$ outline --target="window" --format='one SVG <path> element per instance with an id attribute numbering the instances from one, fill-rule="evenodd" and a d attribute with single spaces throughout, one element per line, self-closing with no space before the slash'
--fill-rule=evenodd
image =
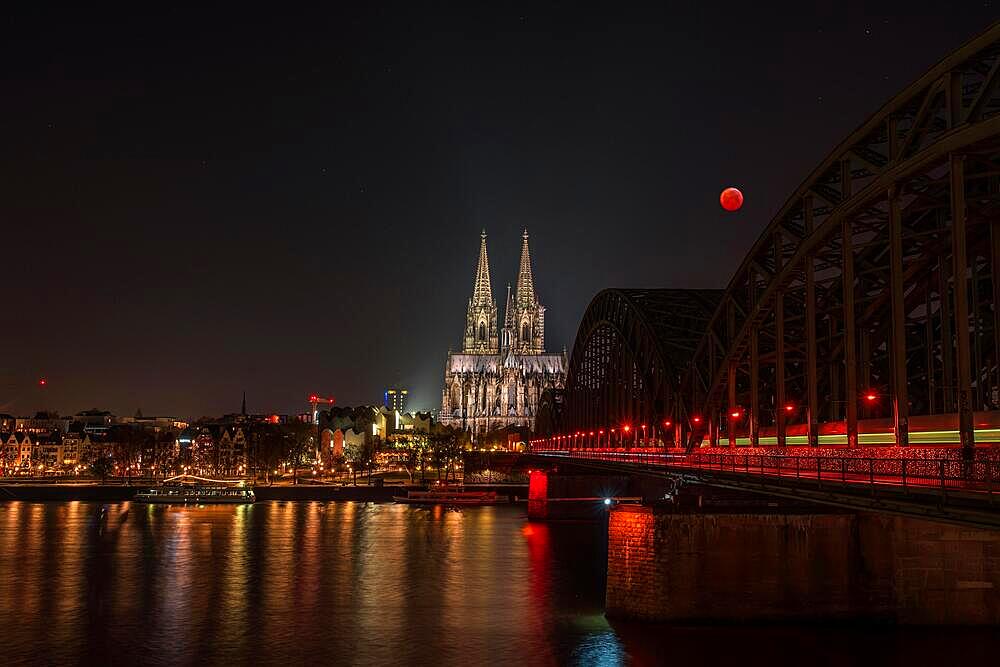
<path id="1" fill-rule="evenodd" d="M 486 340 L 486 328 L 484 322 L 480 322 L 479 327 L 479 331 L 478 338 L 481 342 Z"/>
<path id="2" fill-rule="evenodd" d="M 531 338 L 530 332 L 530 328 L 527 322 L 522 325 L 522 331 L 521 336 L 522 342 L 529 342 Z"/>

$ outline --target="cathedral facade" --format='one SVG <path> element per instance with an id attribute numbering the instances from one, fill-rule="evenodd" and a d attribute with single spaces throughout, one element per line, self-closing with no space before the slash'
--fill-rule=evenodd
<path id="1" fill-rule="evenodd" d="M 449 351 L 446 363 L 440 422 L 470 431 L 474 438 L 494 429 L 512 425 L 533 428 L 541 393 L 548 388 L 564 388 L 567 361 L 565 353 L 546 353 L 544 346 L 544 307 L 539 302 L 534 287 L 527 230 L 524 235 L 515 292 L 508 283 L 502 326 L 498 323 L 498 307 L 492 291 L 485 230 L 482 235 L 473 293 L 468 304 L 462 351 L 458 353 Z"/>

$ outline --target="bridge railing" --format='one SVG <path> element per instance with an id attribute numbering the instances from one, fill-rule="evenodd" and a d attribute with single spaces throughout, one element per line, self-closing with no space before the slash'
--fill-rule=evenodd
<path id="1" fill-rule="evenodd" d="M 890 486 L 942 492 L 967 491 L 986 494 L 991 505 L 1000 486 L 1000 460 L 941 458 L 867 457 L 824 455 L 797 455 L 758 453 L 747 454 L 709 453 L 674 454 L 654 451 L 564 450 L 548 450 L 535 453 L 646 466 L 659 466 L 683 469 L 704 469 L 736 474 L 811 480 L 820 485 L 830 483 L 872 486 Z"/>

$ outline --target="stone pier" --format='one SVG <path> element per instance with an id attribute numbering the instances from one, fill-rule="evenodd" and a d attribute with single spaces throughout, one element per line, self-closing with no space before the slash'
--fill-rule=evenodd
<path id="1" fill-rule="evenodd" d="M 810 511 L 692 512 L 636 506 L 618 506 L 609 513 L 607 608 L 608 615 L 663 621 L 688 622 L 726 622 L 788 620 L 876 620 L 905 624 L 943 624 L 1000 625 L 1000 532 L 967 528 L 919 519 L 866 513 Z"/>

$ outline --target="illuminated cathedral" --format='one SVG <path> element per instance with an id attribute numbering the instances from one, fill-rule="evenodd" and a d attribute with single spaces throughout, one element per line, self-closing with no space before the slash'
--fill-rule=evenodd
<path id="1" fill-rule="evenodd" d="M 446 363 L 440 422 L 470 431 L 475 437 L 497 428 L 514 425 L 533 428 L 540 397 L 544 389 L 564 387 L 567 362 L 565 353 L 546 353 L 544 346 L 544 307 L 539 302 L 534 287 L 527 231 L 523 233 L 522 248 L 515 292 L 508 283 L 502 328 L 498 323 L 498 308 L 492 292 L 485 231 L 483 230 L 473 292 L 468 304 L 462 351 L 458 353 L 449 351 Z"/>

